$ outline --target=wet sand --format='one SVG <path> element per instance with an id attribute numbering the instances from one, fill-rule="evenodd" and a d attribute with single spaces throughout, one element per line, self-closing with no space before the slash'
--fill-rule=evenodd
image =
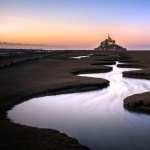
<path id="1" fill-rule="evenodd" d="M 62 51 L 58 52 L 50 52 L 49 56 L 43 57 L 43 59 L 37 59 L 23 62 L 21 61 L 9 66 L 1 68 L 0 73 L 0 85 L 1 83 L 0 92 L 1 95 L 0 100 L 0 142 L 1 140 L 0 149 L 13 149 L 17 150 L 24 149 L 35 149 L 44 150 L 42 149 L 49 150 L 55 149 L 57 150 L 64 149 L 66 150 L 87 149 L 86 147 L 79 144 L 78 141 L 68 136 L 57 131 L 51 130 L 44 130 L 22 126 L 9 122 L 6 118 L 6 113 L 10 108 L 19 103 L 29 99 L 29 98 L 43 95 L 58 94 L 72 92 L 92 90 L 99 89 L 109 86 L 109 81 L 102 79 L 94 79 L 90 78 L 78 77 L 73 74 L 76 74 L 82 72 L 86 73 L 91 72 L 106 72 L 111 71 L 110 67 L 99 66 L 89 65 L 96 62 L 96 58 L 102 57 L 101 56 L 97 56 L 89 58 L 86 58 L 79 60 L 71 58 L 72 57 L 89 54 L 94 51 L 77 51 L 79 52 L 71 51 Z M 6 57 L 7 61 L 9 61 L 9 57 Z M 15 58 L 11 58 L 11 62 L 12 60 Z"/>
<path id="2" fill-rule="evenodd" d="M 53 51 L 47 56 L 42 58 L 23 62 L 21 61 L 9 66 L 1 68 L 0 73 L 0 95 L 1 93 L 0 102 L 0 138 L 1 142 L 0 147 L 2 149 L 14 149 L 18 150 L 22 149 L 34 149 L 43 150 L 43 146 L 45 150 L 57 149 L 55 150 L 66 149 L 64 150 L 88 149 L 80 144 L 75 139 L 71 138 L 66 135 L 54 130 L 44 130 L 22 126 L 10 123 L 6 118 L 6 112 L 16 104 L 27 100 L 30 98 L 45 95 L 49 95 L 81 91 L 85 91 L 105 88 L 105 87 L 109 86 L 109 81 L 102 79 L 94 79 L 92 78 L 78 77 L 73 74 L 82 73 L 94 73 L 107 72 L 111 71 L 111 68 L 103 66 L 105 62 L 110 64 L 117 60 L 127 61 L 137 58 L 137 62 L 147 65 L 147 68 L 149 68 L 150 64 L 148 57 L 150 57 L 150 52 L 146 52 L 142 55 L 137 52 L 129 52 L 126 54 L 116 54 L 111 52 L 107 53 L 100 52 L 94 51 Z M 74 59 L 71 57 L 84 56 L 89 54 L 94 54 L 93 56 L 81 59 Z M 137 77 L 140 78 L 144 78 L 143 75 Z M 150 71 L 147 71 L 149 75 Z M 133 76 L 128 76 L 129 77 L 135 77 Z M 145 60 L 143 63 L 143 58 Z"/>
<path id="3" fill-rule="evenodd" d="M 106 150 L 110 149 L 115 150 L 121 149 L 122 150 L 132 150 L 134 149 L 139 150 L 144 149 L 148 149 L 150 140 L 149 141 L 150 134 L 148 134 L 150 123 L 150 119 L 148 115 L 141 115 L 136 113 L 132 113 L 127 111 L 123 108 L 123 99 L 131 95 L 139 93 L 146 92 L 150 91 L 150 81 L 146 80 L 126 78 L 122 77 L 122 72 L 126 71 L 137 70 L 133 68 L 117 68 L 118 61 L 116 64 L 111 66 L 114 69 L 110 72 L 104 73 L 81 74 L 77 76 L 96 78 L 103 78 L 110 81 L 110 85 L 106 88 L 102 90 L 98 90 L 87 92 L 80 93 L 82 92 L 47 96 L 30 99 L 20 104 L 16 105 L 9 111 L 7 116 L 12 122 L 34 127 L 44 128 L 49 129 L 55 129 L 75 138 L 79 140 L 81 144 L 88 146 L 92 150 Z M 129 142 L 132 141 L 132 144 Z"/>
<path id="4" fill-rule="evenodd" d="M 127 63 L 129 64 L 118 65 L 121 67 L 133 67 L 142 68 L 142 70 L 126 72 L 123 73 L 123 76 L 126 77 L 140 79 L 150 79 L 150 51 L 131 51 L 127 53 L 127 57 L 131 58 L 132 62 Z M 146 93 L 131 95 L 133 96 L 127 97 L 124 101 L 124 106 L 127 110 L 140 113 L 146 113 L 150 114 L 150 92 L 146 92 Z"/>

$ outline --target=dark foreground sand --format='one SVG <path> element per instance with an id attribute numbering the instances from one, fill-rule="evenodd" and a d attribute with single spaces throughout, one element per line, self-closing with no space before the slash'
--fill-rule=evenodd
<path id="1" fill-rule="evenodd" d="M 129 62 L 128 66 L 142 67 L 146 68 L 143 74 L 136 72 L 128 72 L 124 73 L 124 76 L 133 77 L 143 78 L 147 78 L 150 74 L 149 68 L 150 66 L 150 52 L 131 52 L 120 54 L 116 54 L 111 52 L 107 53 L 92 51 L 54 51 L 52 52 L 48 52 L 40 57 L 36 55 L 32 54 L 34 57 L 28 60 L 26 55 L 26 61 L 20 61 L 23 59 L 20 59 L 12 65 L 1 65 L 5 62 L 10 62 L 9 57 L 4 57 L 2 62 L 0 59 L 1 68 L 0 71 L 0 139 L 0 149 L 5 150 L 5 149 L 26 150 L 34 150 L 32 149 L 41 150 L 80 150 L 89 149 L 84 146 L 80 145 L 78 141 L 68 136 L 57 131 L 51 130 L 45 130 L 23 126 L 17 125 L 12 123 L 6 119 L 6 112 L 16 104 L 37 96 L 56 94 L 72 92 L 92 90 L 104 88 L 109 86 L 109 81 L 102 79 L 97 79 L 81 77 L 77 77 L 76 74 L 80 73 L 103 72 L 109 72 L 113 68 L 102 66 L 105 64 L 114 64 L 114 61 L 119 60 L 125 62 Z M 89 58 L 85 58 L 80 60 L 70 59 L 74 56 L 88 55 L 89 54 L 95 54 Z M 145 101 L 145 94 L 141 94 L 142 101 Z M 127 102 L 133 103 L 132 96 Z M 16 60 L 16 56 L 11 57 L 11 61 Z M 149 99 L 150 95 L 149 93 L 146 93 L 147 99 Z M 125 67 L 124 65 L 119 67 Z M 142 105 L 146 103 L 140 103 Z M 142 107 L 139 104 L 138 107 Z M 125 102 L 126 105 L 126 99 Z"/>

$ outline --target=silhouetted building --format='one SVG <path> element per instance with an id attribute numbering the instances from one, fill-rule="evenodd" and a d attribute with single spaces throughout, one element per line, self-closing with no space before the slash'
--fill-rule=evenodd
<path id="1" fill-rule="evenodd" d="M 108 38 L 101 42 L 99 47 L 95 48 L 95 50 L 111 51 L 125 51 L 128 49 L 121 47 L 123 46 L 118 46 L 120 45 L 116 44 L 115 40 L 113 40 L 108 34 Z"/>

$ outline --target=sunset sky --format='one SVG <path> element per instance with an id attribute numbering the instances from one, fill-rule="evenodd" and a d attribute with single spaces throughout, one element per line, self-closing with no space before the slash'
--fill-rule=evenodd
<path id="1" fill-rule="evenodd" d="M 0 0 L 0 41 L 3 42 L 17 43 L 40 44 L 44 44 L 57 47 L 64 47 L 72 49 L 90 49 L 96 47 L 99 43 L 102 40 L 106 37 L 108 33 L 120 44 L 130 49 L 150 49 L 150 0 Z"/>

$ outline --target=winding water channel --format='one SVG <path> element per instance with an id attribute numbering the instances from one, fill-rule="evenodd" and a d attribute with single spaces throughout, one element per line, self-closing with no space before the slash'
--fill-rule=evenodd
<path id="1" fill-rule="evenodd" d="M 97 78 L 102 78 L 106 79 L 110 81 L 110 86 L 102 90 L 98 90 L 89 92 L 79 93 L 67 94 L 52 96 L 47 96 L 38 98 L 34 98 L 27 101 L 23 103 L 17 105 L 11 109 L 8 113 L 8 117 L 12 122 L 30 126 L 42 128 L 55 129 L 66 133 L 70 136 L 74 137 L 79 140 L 80 143 L 86 145 L 92 150 L 149 150 L 150 144 L 150 116 L 145 114 L 133 113 L 126 111 L 123 107 L 123 99 L 130 95 L 143 92 L 150 91 L 150 81 L 144 80 L 125 78 L 122 77 L 122 72 L 124 71 L 135 70 L 132 68 L 117 68 L 115 64 L 112 71 L 108 73 L 86 74 L 80 76 L 90 77 Z"/>

